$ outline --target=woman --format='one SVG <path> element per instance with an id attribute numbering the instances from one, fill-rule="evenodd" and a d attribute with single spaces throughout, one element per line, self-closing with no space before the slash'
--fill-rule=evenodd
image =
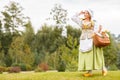
<path id="1" fill-rule="evenodd" d="M 93 43 L 93 39 L 92 38 L 95 32 L 96 32 L 100 33 L 102 29 L 102 26 L 101 25 L 97 26 L 96 25 L 96 21 L 92 19 L 93 15 L 93 12 L 89 9 L 82 11 L 78 14 L 74 15 L 72 18 L 73 21 L 75 22 L 81 27 L 82 33 L 80 37 L 80 41 L 79 54 L 78 68 L 79 72 L 81 70 L 87 70 L 87 73 L 83 74 L 84 76 L 89 77 L 87 76 L 92 76 L 93 74 L 92 75 L 92 70 L 95 70 L 102 69 L 102 74 L 104 77 L 107 73 L 107 69 L 105 67 L 103 52 L 103 49 L 95 46 Z"/>

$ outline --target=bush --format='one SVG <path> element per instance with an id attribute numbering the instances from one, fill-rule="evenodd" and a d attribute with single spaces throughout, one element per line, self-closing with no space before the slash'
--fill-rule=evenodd
<path id="1" fill-rule="evenodd" d="M 43 70 L 39 67 L 38 66 L 35 70 L 35 72 L 43 72 Z"/>
<path id="2" fill-rule="evenodd" d="M 57 68 L 58 71 L 60 72 L 64 72 L 66 68 L 65 62 L 64 61 L 60 61 L 62 62 L 59 62 L 59 64 Z"/>
<path id="3" fill-rule="evenodd" d="M 43 71 L 47 71 L 49 69 L 47 64 L 46 63 L 42 63 L 38 65 L 38 68 L 42 70 Z"/>
<path id="4" fill-rule="evenodd" d="M 11 66 L 15 67 L 20 65 L 17 63 L 13 63 Z"/>
<path id="5" fill-rule="evenodd" d="M 22 63 L 18 65 L 20 66 L 18 67 L 20 67 L 22 71 L 28 71 L 32 70 L 32 69 L 31 65 Z"/>
<path id="6" fill-rule="evenodd" d="M 21 69 L 20 67 L 9 67 L 8 70 L 8 72 L 13 73 L 18 73 L 22 70 Z"/>
<path id="7" fill-rule="evenodd" d="M 12 67 L 20 67 L 21 69 L 21 71 L 28 71 L 32 70 L 32 69 L 31 65 L 23 63 L 18 63 L 20 64 L 16 63 L 14 63 L 13 62 Z"/>
<path id="8" fill-rule="evenodd" d="M 114 70 L 118 70 L 117 66 L 114 64 L 109 66 L 109 70 L 116 71 Z"/>
<path id="9" fill-rule="evenodd" d="M 22 63 L 23 64 L 19 64 L 19 68 L 20 67 L 22 71 L 26 71 L 26 65 Z"/>
<path id="10" fill-rule="evenodd" d="M 6 68 L 1 66 L 0 67 L 0 73 L 7 71 L 6 70 Z"/>
<path id="11" fill-rule="evenodd" d="M 5 68 L 6 64 L 0 61 L 0 66 L 4 66 Z"/>

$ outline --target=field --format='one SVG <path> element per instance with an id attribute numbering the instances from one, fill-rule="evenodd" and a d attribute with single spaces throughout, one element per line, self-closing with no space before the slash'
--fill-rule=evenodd
<path id="1" fill-rule="evenodd" d="M 0 74 L 0 80 L 120 80 L 120 71 L 109 71 L 107 76 L 102 76 L 100 71 L 96 71 L 92 72 L 95 74 L 91 77 L 84 77 L 82 74 L 85 72 L 54 72 L 51 71 L 47 72 L 27 72 L 13 73 L 6 73 Z"/>

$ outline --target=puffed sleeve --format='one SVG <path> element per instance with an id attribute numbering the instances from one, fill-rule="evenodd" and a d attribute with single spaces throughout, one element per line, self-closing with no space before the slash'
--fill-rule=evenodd
<path id="1" fill-rule="evenodd" d="M 92 20 L 94 21 L 94 32 L 97 33 L 99 29 L 99 24 L 96 20 Z"/>
<path id="2" fill-rule="evenodd" d="M 76 15 L 73 15 L 71 19 L 73 20 L 71 21 L 73 21 L 79 25 L 81 28 L 82 24 L 82 21 L 79 16 L 79 14 L 74 14 Z"/>

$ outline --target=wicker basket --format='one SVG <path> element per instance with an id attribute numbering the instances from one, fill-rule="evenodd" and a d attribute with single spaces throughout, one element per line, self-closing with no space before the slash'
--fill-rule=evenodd
<path id="1" fill-rule="evenodd" d="M 100 47 L 104 47 L 109 45 L 110 43 L 109 35 L 108 34 L 104 32 L 105 33 L 99 34 L 101 33 L 95 33 L 95 35 L 93 37 L 93 42 L 95 46 Z"/>

